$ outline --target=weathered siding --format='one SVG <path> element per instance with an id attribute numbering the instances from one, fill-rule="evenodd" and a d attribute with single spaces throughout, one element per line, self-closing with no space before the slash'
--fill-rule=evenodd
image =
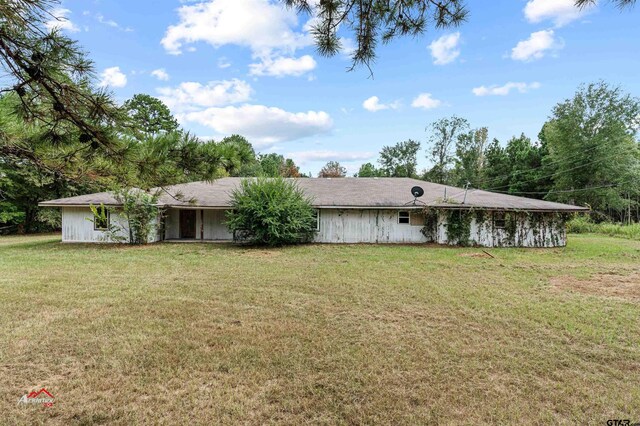
<path id="1" fill-rule="evenodd" d="M 93 229 L 93 214 L 89 207 L 64 207 L 62 210 L 62 242 L 109 242 L 106 232 Z M 119 235 L 125 237 L 127 241 L 129 236 L 128 223 L 122 215 L 116 211 L 110 212 L 110 223 L 115 226 L 121 228 Z M 150 235 L 149 241 L 154 242 L 158 240 L 157 236 L 157 232 L 154 228 Z"/>
<path id="2" fill-rule="evenodd" d="M 179 239 L 179 209 L 168 209 L 165 213 L 164 222 L 165 220 L 165 239 Z"/>
<path id="3" fill-rule="evenodd" d="M 566 228 L 563 220 L 553 213 L 510 213 L 515 219 L 515 224 L 502 228 L 496 228 L 492 219 L 492 212 L 485 212 L 486 219 L 480 222 L 475 218 L 471 218 L 469 241 L 470 245 L 489 247 L 562 247 L 566 245 Z M 438 214 L 437 242 L 438 244 L 455 245 L 458 241 L 450 241 L 447 231 L 447 214 Z"/>
<path id="4" fill-rule="evenodd" d="M 398 210 L 381 210 L 341 209 L 320 209 L 320 228 L 314 241 L 325 243 L 422 243 L 427 241 L 421 231 L 423 225 L 398 224 Z"/>
<path id="5" fill-rule="evenodd" d="M 224 224 L 225 218 L 225 210 L 209 209 L 194 209 L 196 212 L 196 239 L 201 239 L 201 229 L 203 232 L 204 240 L 232 240 L 232 235 Z M 180 209 L 169 209 L 165 214 L 165 239 L 180 239 Z M 204 227 L 201 228 L 203 222 L 201 218 L 204 218 Z"/>
<path id="6" fill-rule="evenodd" d="M 208 240 L 230 240 L 234 237 L 225 224 L 225 210 L 204 210 L 204 238 Z"/>
<path id="7" fill-rule="evenodd" d="M 424 224 L 423 217 L 412 213 L 411 224 L 398 224 L 398 210 L 368 209 L 320 209 L 319 229 L 314 242 L 327 243 L 418 243 L 433 242 L 445 245 L 458 244 L 449 238 L 447 227 L 448 215 L 440 211 L 437 215 L 437 228 L 431 238 L 425 237 L 422 232 Z M 470 225 L 468 244 L 489 247 L 557 247 L 566 245 L 566 234 L 564 221 L 553 213 L 536 214 L 510 213 L 513 220 L 512 225 L 504 228 L 496 228 L 492 219 L 492 212 L 484 212 L 484 220 L 480 221 L 474 216 L 471 220 Z M 62 233 L 64 242 L 107 242 L 105 232 L 93 230 L 92 214 L 89 208 L 65 207 L 62 211 Z M 231 240 L 232 236 L 225 224 L 225 210 L 205 210 L 196 209 L 196 239 L 201 239 L 201 228 L 205 240 Z M 170 209 L 165 212 L 165 239 L 179 239 L 179 209 Z M 111 212 L 111 223 L 122 228 L 121 234 L 128 238 L 128 228 L 125 220 L 116 212 Z M 158 241 L 155 230 L 149 241 Z M 201 227 L 203 217 L 205 227 Z"/>

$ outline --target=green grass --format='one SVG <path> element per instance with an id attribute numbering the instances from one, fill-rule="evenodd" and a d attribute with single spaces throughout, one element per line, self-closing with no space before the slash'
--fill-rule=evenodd
<path id="1" fill-rule="evenodd" d="M 635 295 L 639 283 L 640 242 L 592 235 L 572 235 L 564 249 L 488 249 L 495 258 L 480 257 L 482 250 L 420 246 L 316 245 L 264 250 L 213 244 L 157 244 L 144 247 L 60 244 L 57 236 L 1 237 L 0 245 L 0 413 L 7 424 L 219 424 L 310 423 L 333 424 L 517 423 L 521 424 L 578 423 L 604 424 L 609 418 L 640 418 L 640 300 Z M 53 407 L 16 405 L 21 395 L 44 386 L 57 398 Z"/>
<path id="2" fill-rule="evenodd" d="M 640 240 L 640 223 L 625 225 L 611 223 L 605 222 L 596 224 L 587 218 L 582 216 L 579 216 L 568 222 L 568 227 L 571 232 L 584 234 L 585 233 L 592 233 L 631 239 Z"/>

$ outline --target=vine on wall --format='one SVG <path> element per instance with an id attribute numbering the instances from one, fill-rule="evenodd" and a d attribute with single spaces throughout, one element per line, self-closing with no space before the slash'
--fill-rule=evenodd
<path id="1" fill-rule="evenodd" d="M 483 237 L 492 239 L 491 244 L 495 246 L 527 246 L 538 247 L 559 246 L 565 239 L 565 223 L 569 217 L 567 213 L 551 212 L 510 211 L 504 213 L 504 227 L 496 228 L 494 221 L 494 212 L 481 209 L 442 209 L 426 208 L 423 212 L 425 219 L 425 226 L 421 230 L 429 242 L 438 242 L 438 224 L 441 222 L 445 230 L 448 243 L 464 246 L 475 245 L 483 242 Z M 475 225 L 477 239 L 472 238 L 472 225 Z"/>
<path id="2" fill-rule="evenodd" d="M 425 226 L 421 229 L 421 233 L 426 237 L 428 242 L 437 242 L 438 228 L 438 212 L 437 210 L 426 207 L 423 211 Z"/>

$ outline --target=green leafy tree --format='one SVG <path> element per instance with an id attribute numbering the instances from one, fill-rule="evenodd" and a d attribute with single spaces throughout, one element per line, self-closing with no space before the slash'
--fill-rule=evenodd
<path id="1" fill-rule="evenodd" d="M 191 134 L 177 131 L 150 136 L 139 142 L 134 142 L 130 148 L 130 155 L 138 166 L 136 169 L 128 168 L 130 175 L 127 181 L 141 188 L 148 188 L 202 180 L 210 180 L 226 174 L 225 164 L 228 164 L 220 147 L 213 141 L 203 142 Z"/>
<path id="2" fill-rule="evenodd" d="M 385 146 L 382 148 L 378 162 L 380 165 L 380 170 L 385 176 L 396 177 L 415 177 L 417 172 L 417 154 L 421 146 L 419 142 L 410 139 L 406 141 L 400 142 L 393 146 Z"/>
<path id="3" fill-rule="evenodd" d="M 243 179 L 238 188 L 234 189 L 231 195 L 231 209 L 227 211 L 227 226 L 237 240 L 246 241 L 253 244 L 275 246 L 308 242 L 312 240 L 316 232 L 317 220 L 311 201 L 295 183 L 281 178 L 258 178 L 256 179 Z"/>
<path id="4" fill-rule="evenodd" d="M 496 187 L 499 188 L 508 188 L 511 174 L 511 164 L 505 148 L 501 146 L 499 140 L 494 139 L 486 148 L 484 154 L 484 166 L 482 170 L 482 178 L 478 187 L 485 189 Z"/>
<path id="5" fill-rule="evenodd" d="M 482 176 L 482 171 L 484 163 L 484 152 L 488 138 L 488 129 L 485 127 L 473 130 L 459 136 L 456 142 L 456 155 L 454 160 L 455 166 L 454 166 L 452 183 L 459 186 L 463 186 L 468 183 L 472 187 L 479 189 Z"/>
<path id="6" fill-rule="evenodd" d="M 117 208 L 113 207 L 108 208 L 103 205 L 97 206 L 89 205 L 94 217 L 87 219 L 94 223 L 102 224 L 110 224 L 104 232 L 106 240 L 120 243 L 127 242 L 133 245 L 148 244 L 150 240 L 154 238 L 154 234 L 158 232 L 158 225 L 160 217 L 160 211 L 157 205 L 160 191 L 149 192 L 135 188 L 121 188 L 114 191 L 115 198 L 122 206 Z M 109 213 L 117 213 L 126 219 L 126 227 L 108 220 Z"/>
<path id="7" fill-rule="evenodd" d="M 115 197 L 122 205 L 122 213 L 127 222 L 129 234 L 129 244 L 147 244 L 152 236 L 157 230 L 156 225 L 159 218 L 159 210 L 157 205 L 159 194 L 157 192 L 152 194 L 141 190 L 127 188 L 116 191 Z"/>
<path id="8" fill-rule="evenodd" d="M 535 143 L 529 138 L 522 134 L 518 137 L 512 137 L 503 148 L 497 140 L 489 144 L 484 154 L 484 165 L 478 187 L 498 192 L 511 193 L 532 198 L 544 198 L 551 189 L 551 176 L 553 172 L 553 168 L 545 163 L 548 153 L 546 147 L 546 143 L 542 141 Z"/>
<path id="9" fill-rule="evenodd" d="M 244 137 L 240 135 L 234 134 L 221 140 L 218 144 L 218 148 L 223 167 L 227 175 L 232 176 L 256 176 L 256 173 L 259 173 L 259 164 L 253 147 L 249 141 Z"/>
<path id="10" fill-rule="evenodd" d="M 573 97 L 555 106 L 550 120 L 545 125 L 543 130 L 550 158 L 555 165 L 556 171 L 553 177 L 553 193 L 548 198 L 560 201 L 581 204 L 587 204 L 602 214 L 618 219 L 635 204 L 640 188 L 639 160 L 637 134 L 640 114 L 640 100 L 625 93 L 618 87 L 601 82 L 581 86 Z"/>
<path id="11" fill-rule="evenodd" d="M 347 171 L 345 167 L 341 166 L 339 162 L 335 161 L 330 161 L 319 171 L 318 177 L 323 178 L 339 178 L 346 177 Z"/>
<path id="12" fill-rule="evenodd" d="M 115 155 L 117 141 L 113 136 L 113 125 L 120 117 L 119 110 L 108 93 L 92 88 L 93 64 L 75 42 L 60 34 L 57 30 L 47 31 L 44 24 L 51 19 L 49 8 L 59 2 L 43 0 L 0 1 L 0 66 L 6 72 L 0 84 L 0 93 L 12 92 L 21 99 L 15 109 L 20 117 L 30 122 L 37 122 L 42 129 L 42 139 L 53 145 L 59 145 L 66 141 L 65 135 L 73 129 L 80 141 L 92 149 L 107 148 Z M 0 134 L 0 154 L 29 155 Z"/>
<path id="13" fill-rule="evenodd" d="M 429 139 L 431 150 L 430 148 L 428 159 L 435 165 L 427 173 L 425 177 L 432 182 L 445 184 L 449 183 L 451 170 L 450 166 L 453 160 L 452 151 L 454 145 L 460 136 L 469 130 L 469 125 L 468 120 L 455 116 L 448 118 L 442 118 L 432 123 L 427 129 L 430 133 Z"/>
<path id="14" fill-rule="evenodd" d="M 260 173 L 256 176 L 271 177 L 285 177 L 289 178 L 302 177 L 299 168 L 292 159 L 285 159 L 285 157 L 279 154 L 273 153 L 267 154 L 260 154 L 258 158 L 260 166 Z"/>
<path id="15" fill-rule="evenodd" d="M 526 196 L 533 198 L 543 198 L 551 188 L 551 182 L 549 176 L 545 175 L 546 170 L 543 166 L 543 158 L 545 154 L 544 148 L 540 145 L 532 142 L 531 139 L 522 134 L 518 137 L 514 137 L 509 140 L 507 144 L 506 151 L 510 167 L 510 175 L 508 188 L 498 188 L 498 190 Z"/>
<path id="16" fill-rule="evenodd" d="M 360 166 L 359 171 L 355 174 L 355 177 L 378 177 L 382 176 L 382 175 L 381 171 L 376 168 L 372 163 L 366 163 Z"/>
<path id="17" fill-rule="evenodd" d="M 21 103 L 17 94 L 6 94 L 0 98 L 0 133 L 12 148 L 0 153 L 0 198 L 3 213 L 0 219 L 0 227 L 8 229 L 12 232 L 38 232 L 47 231 L 59 227 L 59 215 L 51 210 L 38 208 L 38 202 L 48 199 L 53 199 L 102 190 L 115 179 L 111 176 L 117 176 L 120 169 L 118 163 L 111 160 L 103 150 L 94 150 L 78 140 L 78 131 L 70 128 L 60 134 L 60 145 L 51 145 L 50 141 L 42 135 L 48 131 L 37 122 L 27 123 L 14 113 L 16 104 Z"/>
<path id="18" fill-rule="evenodd" d="M 281 169 L 281 177 L 293 178 L 304 177 L 301 173 L 299 168 L 291 158 L 287 158 L 284 163 L 283 167 Z"/>
<path id="19" fill-rule="evenodd" d="M 169 109 L 161 100 L 146 94 L 137 94 L 123 104 L 123 108 L 128 117 L 126 127 L 135 137 L 155 135 L 161 133 L 169 133 L 177 131 L 179 127 L 177 120 L 172 115 Z"/>

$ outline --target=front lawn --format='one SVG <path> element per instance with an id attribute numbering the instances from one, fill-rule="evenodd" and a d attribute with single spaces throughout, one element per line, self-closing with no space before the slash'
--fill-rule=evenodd
<path id="1" fill-rule="evenodd" d="M 609 419 L 640 419 L 640 242 L 592 235 L 571 235 L 565 249 L 490 249 L 458 249 L 429 246 L 317 245 L 275 249 L 253 249 L 220 244 L 158 244 L 145 247 L 61 244 L 57 235 L 0 238 L 0 414 L 7 423 L 87 424 L 322 423 L 414 424 L 421 423 L 605 423 Z M 56 397 L 53 407 L 16 404 L 21 395 L 44 387 Z"/>

